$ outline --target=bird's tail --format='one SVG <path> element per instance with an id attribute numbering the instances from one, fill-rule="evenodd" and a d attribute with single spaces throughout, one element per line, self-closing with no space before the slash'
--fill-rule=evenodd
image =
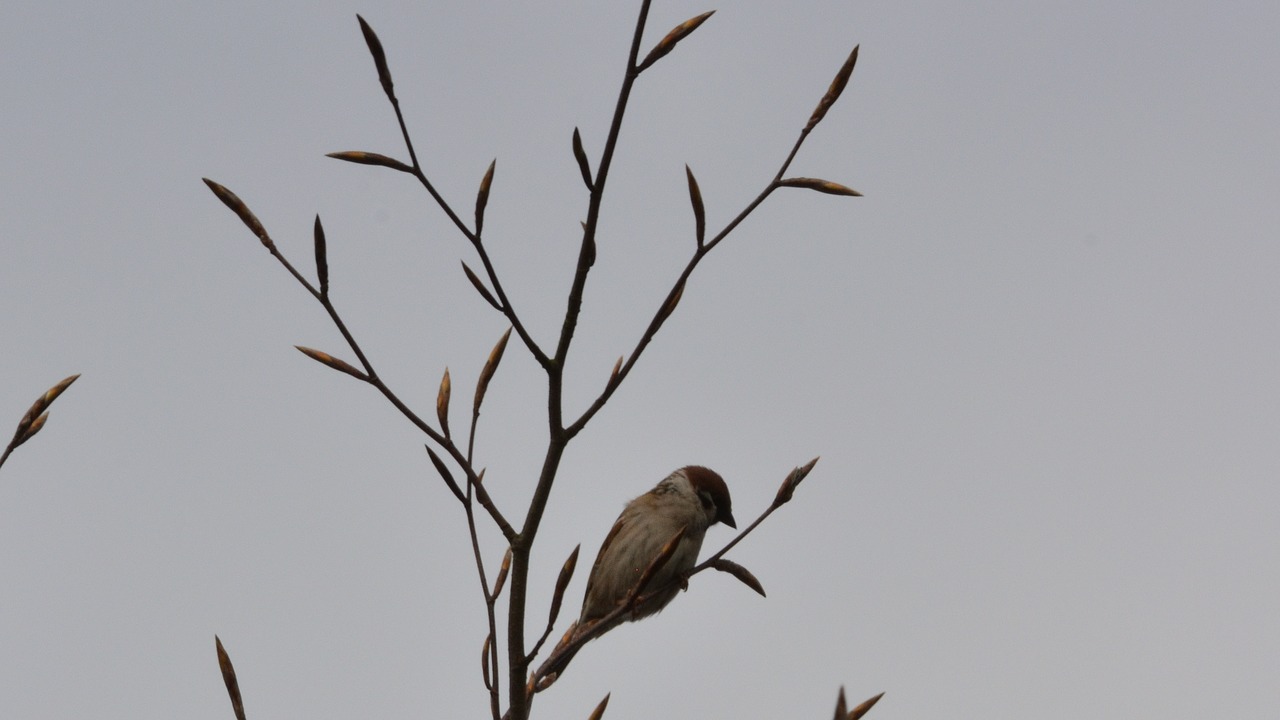
<path id="1" fill-rule="evenodd" d="M 567 666 L 581 649 L 584 643 L 576 642 L 584 629 L 591 627 L 590 623 L 580 628 L 579 623 L 575 621 L 567 630 L 544 663 L 538 669 L 531 680 L 535 692 L 546 688 L 562 675 Z"/>

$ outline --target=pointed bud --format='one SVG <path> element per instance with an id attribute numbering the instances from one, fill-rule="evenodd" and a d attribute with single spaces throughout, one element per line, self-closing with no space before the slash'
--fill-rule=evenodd
<path id="1" fill-rule="evenodd" d="M 236 675 L 230 658 L 217 635 L 215 635 L 216 650 L 219 667 L 237 720 L 245 720 L 245 713 Z"/>
<path id="2" fill-rule="evenodd" d="M 740 564 L 722 558 L 714 561 L 710 566 L 719 571 L 728 573 L 736 578 L 762 596 L 767 596 L 761 583 L 753 574 Z"/>
<path id="3" fill-rule="evenodd" d="M 369 377 L 367 375 L 346 362 L 321 351 L 302 346 L 295 346 L 299 351 L 311 358 L 334 369 L 347 374 L 364 381 L 368 381 Z"/>
<path id="4" fill-rule="evenodd" d="M 448 368 L 446 367 L 439 387 L 436 406 L 438 419 L 440 423 L 443 433 L 446 438 L 450 437 L 450 432 L 448 422 L 448 412 L 451 393 L 451 382 Z"/>
<path id="5" fill-rule="evenodd" d="M 594 185 L 587 156 L 583 147 L 579 129 L 575 127 L 572 138 L 572 148 L 574 157 L 578 165 L 584 183 L 589 191 L 592 191 Z"/>
<path id="6" fill-rule="evenodd" d="M 501 593 L 508 575 L 512 560 L 512 551 L 509 546 L 505 553 L 491 594 L 493 598 L 498 597 Z"/>
<path id="7" fill-rule="evenodd" d="M 23 442 L 39 431 L 30 429 L 42 415 L 47 415 L 46 410 L 65 390 L 79 378 L 81 374 L 75 374 L 64 379 L 49 389 L 33 402 L 20 421 L 14 436 L 15 442 Z M 40 421 L 41 425 L 45 421 Z"/>
<path id="8" fill-rule="evenodd" d="M 847 716 L 847 720 L 859 720 L 884 696 L 883 692 L 871 698 L 870 698 L 849 711 Z"/>
<path id="9" fill-rule="evenodd" d="M 492 634 L 487 634 L 482 647 L 482 671 L 483 681 L 486 689 L 493 691 L 492 679 L 490 673 L 490 647 L 492 640 Z"/>
<path id="10" fill-rule="evenodd" d="M 682 40 L 695 30 L 715 12 L 714 10 L 699 15 L 684 22 L 674 28 L 657 44 L 637 67 L 637 72 L 641 72 L 666 55 Z"/>
<path id="11" fill-rule="evenodd" d="M 430 447 L 424 445 L 429 455 L 431 461 L 437 472 L 460 502 L 466 504 L 466 499 L 461 489 L 456 482 L 447 467 L 439 456 Z"/>
<path id="12" fill-rule="evenodd" d="M 661 321 L 665 322 L 670 317 L 677 307 L 682 297 L 685 284 L 681 283 L 675 289 L 661 312 Z"/>
<path id="13" fill-rule="evenodd" d="M 609 379 L 607 383 L 607 387 L 612 388 L 619 382 L 620 374 L 623 364 L 623 357 L 620 356 L 614 366 Z"/>
<path id="14" fill-rule="evenodd" d="M 562 566 L 555 585 L 549 614 L 548 629 L 555 625 L 560 610 L 564 594 L 575 570 L 580 548 L 578 544 Z"/>
<path id="15" fill-rule="evenodd" d="M 690 168 L 686 165 L 687 178 L 689 187 L 689 192 L 695 218 L 695 234 L 697 246 L 701 248 L 704 243 L 706 222 L 703 201 L 699 186 Z"/>
<path id="16" fill-rule="evenodd" d="M 491 352 L 478 378 L 473 407 L 473 415 L 478 417 L 480 408 L 489 384 L 501 360 L 511 332 L 511 328 L 508 328 Z"/>
<path id="17" fill-rule="evenodd" d="M 491 186 L 496 166 L 496 158 L 491 163 L 482 179 L 477 196 L 475 212 L 475 232 L 476 236 L 480 235 L 482 231 L 485 210 L 488 200 Z"/>
<path id="18" fill-rule="evenodd" d="M 611 693 L 605 696 L 592 712 L 588 719 L 589 720 L 601 720 L 607 707 Z"/>
<path id="19" fill-rule="evenodd" d="M 855 46 L 833 80 L 828 90 L 820 100 L 805 128 L 805 132 L 812 130 L 823 118 L 831 107 L 841 95 L 849 80 L 857 61 L 860 46 Z"/>
<path id="20" fill-rule="evenodd" d="M 47 407 L 79 378 L 80 374 L 77 373 L 62 380 L 46 391 L 42 399 L 43 403 Z"/>
<path id="21" fill-rule="evenodd" d="M 328 157 L 358 164 L 380 166 L 412 174 L 414 171 L 412 167 L 398 160 L 381 154 L 359 151 L 343 151 L 325 154 Z"/>
<path id="22" fill-rule="evenodd" d="M 803 188 L 810 189 L 829 194 L 848 196 L 861 197 L 862 193 L 840 184 L 816 178 L 795 177 L 781 180 L 777 182 L 777 186 Z"/>
<path id="23" fill-rule="evenodd" d="M 372 28 L 361 16 L 357 15 L 358 22 L 369 50 L 374 60 L 380 83 L 389 99 L 394 103 L 396 102 L 393 87 L 393 83 L 386 58 L 385 52 L 380 41 Z"/>
<path id="24" fill-rule="evenodd" d="M 64 379 L 52 387 L 34 401 L 20 420 L 9 444 L 0 457 L 0 465 L 9 454 L 40 431 L 48 419 L 48 408 L 56 398 L 62 394 L 80 376 L 77 374 Z"/>
<path id="25" fill-rule="evenodd" d="M 845 695 L 843 686 L 841 686 L 839 690 L 836 708 L 834 716 L 834 720 L 845 720 L 846 715 L 847 715 Z"/>
<path id="26" fill-rule="evenodd" d="M 778 507 L 791 500 L 796 488 L 805 477 L 809 474 L 820 458 L 816 457 L 805 465 L 793 469 L 784 480 L 780 487 L 773 503 L 773 507 Z"/>
<path id="27" fill-rule="evenodd" d="M 328 272 L 326 239 L 319 215 L 317 213 L 314 225 L 314 244 L 319 290 L 322 296 L 327 296 L 329 287 L 329 276 Z"/>
<path id="28" fill-rule="evenodd" d="M 465 275 L 472 285 L 482 297 L 487 302 L 500 312 L 502 308 L 492 294 L 484 285 L 477 275 L 471 270 L 463 260 L 462 265 Z"/>
<path id="29" fill-rule="evenodd" d="M 204 177 L 204 182 L 219 199 L 240 218 L 240 219 L 259 239 L 265 247 L 274 252 L 274 244 L 263 225 L 242 200 L 231 191 L 220 184 Z"/>
<path id="30" fill-rule="evenodd" d="M 48 415 L 48 410 L 38 416 L 27 425 L 20 436 L 16 435 L 8 448 L 15 449 L 24 443 L 38 433 L 47 421 Z"/>

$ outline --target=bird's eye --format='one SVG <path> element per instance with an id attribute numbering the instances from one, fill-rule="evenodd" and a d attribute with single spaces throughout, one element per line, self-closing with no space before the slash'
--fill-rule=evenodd
<path id="1" fill-rule="evenodd" d="M 710 495 L 706 493 L 697 493 L 702 505 L 705 509 L 709 510 L 714 508 L 714 502 Z"/>

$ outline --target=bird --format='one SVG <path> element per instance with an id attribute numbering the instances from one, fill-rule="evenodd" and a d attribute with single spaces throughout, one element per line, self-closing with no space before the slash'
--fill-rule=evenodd
<path id="1" fill-rule="evenodd" d="M 687 573 L 694 567 L 707 529 L 719 522 L 736 529 L 728 487 L 720 475 L 704 466 L 690 465 L 674 471 L 649 491 L 627 503 L 604 540 L 591 569 L 579 618 L 561 640 L 560 648 L 591 630 L 595 638 L 624 622 L 639 620 L 658 613 L 670 603 L 684 586 Z M 683 534 L 674 552 L 663 566 L 656 571 L 640 595 L 641 601 L 630 611 L 604 620 L 628 599 L 644 572 L 667 543 L 682 530 Z M 557 658 L 553 654 L 546 672 L 560 674 L 582 645 L 578 645 Z M 599 622 L 609 623 L 598 629 Z"/>

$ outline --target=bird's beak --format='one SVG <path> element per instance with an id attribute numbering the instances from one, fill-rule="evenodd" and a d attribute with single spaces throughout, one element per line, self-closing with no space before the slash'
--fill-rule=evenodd
<path id="1" fill-rule="evenodd" d="M 736 529 L 736 522 L 732 516 L 731 512 L 725 512 L 719 514 L 719 521 L 723 523 L 731 528 Z"/>

